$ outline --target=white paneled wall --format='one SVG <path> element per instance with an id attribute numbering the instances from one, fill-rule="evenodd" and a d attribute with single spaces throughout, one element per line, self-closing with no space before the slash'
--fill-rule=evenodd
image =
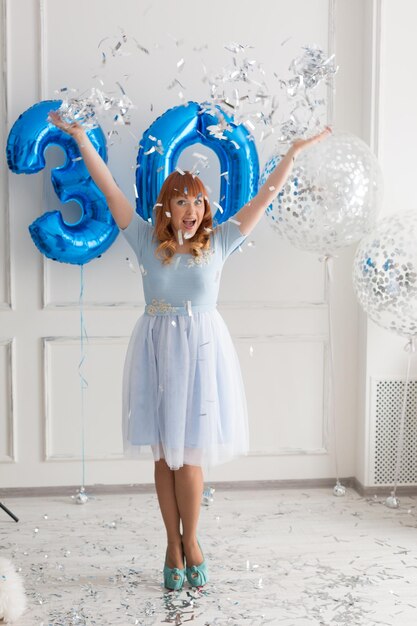
<path id="1" fill-rule="evenodd" d="M 145 129 L 165 110 L 180 103 L 177 88 L 170 88 L 180 58 L 186 59 L 182 76 L 184 99 L 203 101 L 209 96 L 201 65 L 218 71 L 232 60 L 223 45 L 231 41 L 254 45 L 253 57 L 262 62 L 272 90 L 278 91 L 278 82 L 272 75 L 287 76 L 288 64 L 304 44 L 314 43 L 331 51 L 336 48 L 341 68 L 335 98 L 329 93 L 329 109 L 339 127 L 360 134 L 362 123 L 362 32 L 364 5 L 361 1 L 293 0 L 264 0 L 261 8 L 248 0 L 232 0 L 199 6 L 189 0 L 108 1 L 98 0 L 3 0 L 2 28 L 7 42 L 5 78 L 8 129 L 21 112 L 39 100 L 56 97 L 55 91 L 65 86 L 86 89 L 93 85 L 93 76 L 99 72 L 107 88 L 122 77 L 136 106 L 130 127 L 122 129 L 109 148 L 109 164 L 117 181 L 134 203 L 133 183 L 137 145 Z M 230 258 L 222 277 L 219 308 L 229 327 L 240 358 L 248 397 L 251 440 L 250 456 L 212 470 L 209 480 L 320 478 L 335 475 L 335 457 L 327 411 L 328 372 L 327 300 L 323 266 L 314 256 L 295 250 L 279 239 L 263 219 L 249 239 L 255 243 Z M 81 479 L 81 399 L 78 373 L 80 268 L 44 259 L 34 246 L 26 229 L 37 216 L 59 206 L 50 185 L 50 169 L 62 159 L 57 148 L 48 155 L 46 172 L 31 176 L 7 174 L 2 160 L 0 280 L 1 322 L 0 345 L 0 487 L 79 484 Z M 129 335 L 144 305 L 139 272 L 129 269 L 127 258 L 137 263 L 121 236 L 104 255 L 85 266 L 85 321 L 89 338 L 83 372 L 88 384 L 84 394 L 86 483 L 132 483 L 153 481 L 153 465 L 149 453 L 137 462 L 121 458 L 121 383 L 123 359 Z M 336 399 L 340 473 L 346 476 L 355 472 L 357 333 L 357 309 L 350 281 L 351 251 L 343 251 L 336 262 L 335 317 Z M 117 35 L 119 26 L 149 49 L 149 56 L 139 51 L 129 57 L 115 58 L 102 67 L 98 44 L 104 37 Z M 201 175 L 216 194 L 218 166 L 212 153 L 212 167 Z M 259 145 L 261 166 L 272 151 L 273 141 Z M 12 282 L 13 308 L 9 309 L 9 274 Z M 64 209 L 66 218 L 77 209 L 70 206 Z M 346 93 L 356 105 L 347 106 Z M 10 234 L 11 272 L 8 259 Z M 7 227 L 10 206 L 10 232 Z"/>
<path id="2" fill-rule="evenodd" d="M 415 148 L 417 140 L 417 90 L 415 81 L 407 79 L 412 74 L 417 6 L 413 0 L 401 0 L 397 3 L 381 0 L 371 3 L 366 17 L 369 31 L 369 54 L 371 62 L 364 87 L 368 97 L 365 122 L 366 136 L 378 157 L 384 174 L 384 199 L 382 211 L 383 217 L 409 210 L 417 210 L 417 204 L 413 187 L 415 175 Z M 365 485 L 374 484 L 375 469 L 374 460 L 377 444 L 375 432 L 376 406 L 376 386 L 380 380 L 392 381 L 405 380 L 408 356 L 404 350 L 405 340 L 383 329 L 361 315 L 360 356 L 360 390 L 357 471 L 358 478 Z M 405 466 L 410 462 L 415 465 L 415 434 L 411 441 L 405 443 L 411 448 L 411 457 L 403 456 Z M 393 412 L 392 430 L 397 428 L 401 409 L 400 401 Z M 414 357 L 410 374 L 413 380 L 417 380 L 417 361 Z M 391 455 L 396 456 L 397 439 L 392 437 Z M 412 396 L 409 400 L 411 408 L 413 404 Z"/>

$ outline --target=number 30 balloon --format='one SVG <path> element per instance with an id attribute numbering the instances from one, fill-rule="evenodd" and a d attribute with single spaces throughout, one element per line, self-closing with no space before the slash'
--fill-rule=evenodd
<path id="1" fill-rule="evenodd" d="M 52 169 L 51 177 L 53 187 L 61 202 L 77 201 L 81 206 L 82 214 L 78 222 L 71 224 L 64 221 L 60 211 L 46 212 L 28 227 L 34 243 L 45 256 L 57 261 L 81 265 L 86 263 L 100 255 L 109 248 L 117 236 L 118 230 L 108 209 L 104 196 L 92 180 L 82 160 L 76 143 L 71 137 L 47 121 L 48 112 L 59 108 L 62 102 L 50 100 L 37 103 L 22 114 L 14 124 L 9 134 L 7 145 L 7 160 L 9 168 L 16 173 L 35 174 L 45 167 L 45 151 L 49 145 L 57 145 L 64 150 L 66 157 L 65 165 Z M 97 127 L 87 131 L 89 138 L 103 159 L 107 161 L 106 139 L 101 129 Z"/>
<path id="2" fill-rule="evenodd" d="M 49 100 L 37 103 L 21 115 L 10 131 L 7 146 L 7 156 L 8 166 L 13 172 L 31 174 L 41 171 L 45 166 L 44 152 L 49 145 L 57 145 L 63 149 L 66 155 L 65 165 L 52 169 L 51 176 L 54 189 L 62 203 L 74 200 L 82 206 L 82 216 L 76 224 L 67 224 L 59 211 L 46 212 L 28 227 L 34 243 L 45 256 L 63 262 L 82 265 L 100 255 L 111 246 L 119 232 L 109 211 L 104 197 L 92 180 L 82 160 L 76 143 L 71 137 L 47 121 L 48 112 L 59 108 L 62 102 Z M 138 152 L 137 185 L 138 192 L 137 211 L 146 219 L 152 218 L 152 210 L 162 183 L 175 168 L 180 154 L 186 146 L 201 142 L 211 148 L 219 158 L 222 173 L 227 172 L 228 176 L 221 176 L 220 196 L 223 213 L 215 216 L 217 224 L 227 219 L 254 196 L 257 190 L 259 174 L 259 163 L 255 144 L 246 128 L 233 122 L 233 118 L 218 109 L 218 113 L 224 123 L 224 132 L 210 132 L 213 128 L 218 130 L 218 118 L 204 105 L 190 102 L 168 110 L 155 121 L 143 136 Z M 107 156 L 105 137 L 100 127 L 86 131 L 95 148 L 106 162 Z"/>

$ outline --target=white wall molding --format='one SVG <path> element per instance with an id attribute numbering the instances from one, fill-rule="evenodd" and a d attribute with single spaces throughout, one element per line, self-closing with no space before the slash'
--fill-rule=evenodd
<path id="1" fill-rule="evenodd" d="M 54 422 L 52 392 L 52 372 L 53 370 L 51 362 L 53 350 L 55 346 L 76 346 L 81 348 L 80 337 L 68 336 L 42 337 L 44 370 L 43 378 L 44 382 L 44 409 L 43 413 L 44 435 L 44 461 L 80 461 L 82 456 L 78 454 L 57 454 L 54 450 L 54 443 L 53 434 Z M 109 346 L 119 345 L 123 347 L 123 352 L 125 352 L 129 337 L 125 336 L 90 336 L 84 340 L 84 348 L 83 353 L 86 362 L 91 357 L 91 353 L 95 346 L 104 345 Z M 123 454 L 113 453 L 107 454 L 85 455 L 85 461 L 111 461 L 124 459 Z M 79 392 L 81 398 L 81 377 L 86 376 L 81 368 L 80 361 L 78 361 L 80 383 Z M 86 426 L 89 416 L 85 407 L 84 420 L 84 426 Z M 82 416 L 81 414 L 80 437 L 80 442 L 82 437 Z M 87 376 L 86 385 L 85 394 L 89 393 Z M 121 409 L 121 396 L 120 398 L 120 411 Z"/>
<path id="2" fill-rule="evenodd" d="M 3 157 L 5 166 L 1 168 L 0 175 L 0 201 L 1 205 L 0 212 L 3 221 L 4 245 L 2 252 L 3 259 L 1 265 L 4 272 L 5 290 L 3 295 L 3 299 L 0 303 L 0 310 L 9 310 L 13 309 L 13 298 L 11 248 L 10 213 L 9 190 L 9 174 L 5 160 L 4 154 Z M 0 92 L 1 103 L 0 104 L 1 121 L 0 128 L 0 139 L 1 145 L 6 146 L 7 139 L 9 128 L 9 80 L 8 61 L 9 57 L 8 50 L 8 4 L 7 0 L 2 0 L 0 10 L 1 10 L 0 19 L 0 52 L 1 80 L 2 88 Z"/>
<path id="3" fill-rule="evenodd" d="M 369 144 L 371 149 L 378 158 L 380 156 L 381 144 L 381 121 L 383 110 L 382 87 L 382 67 L 384 54 L 383 47 L 383 40 L 384 36 L 383 29 L 383 22 L 384 0 L 372 0 L 372 21 L 371 42 L 372 50 L 371 54 L 372 61 L 370 65 L 371 69 L 371 82 L 369 110 Z"/>
<path id="4" fill-rule="evenodd" d="M 232 339 L 236 345 L 240 344 L 257 346 L 262 343 L 318 343 L 323 346 L 324 364 L 323 388 L 321 393 L 322 403 L 321 446 L 317 448 L 299 446 L 289 447 L 278 447 L 273 450 L 250 450 L 248 456 L 259 457 L 301 456 L 316 455 L 329 455 L 329 414 L 327 405 L 328 389 L 329 354 L 327 337 L 321 335 L 303 334 L 255 334 L 244 334 L 232 335 Z M 51 373 L 51 350 L 55 344 L 79 345 L 79 337 L 56 336 L 43 338 L 44 366 L 44 434 L 45 462 L 80 461 L 82 457 L 76 454 L 72 455 L 58 455 L 54 452 L 52 432 L 53 424 L 50 377 Z M 93 345 L 101 342 L 105 344 L 114 343 L 127 345 L 129 337 L 125 336 L 101 336 L 89 338 L 89 345 Z M 109 454 L 97 456 L 85 456 L 85 461 L 117 461 L 125 459 L 122 454 Z M 141 455 L 142 459 L 153 457 L 149 452 Z M 88 352 L 88 345 L 84 351 Z"/>
<path id="5" fill-rule="evenodd" d="M 364 21 L 367 37 L 364 43 L 368 61 L 364 66 L 363 87 L 363 136 L 379 160 L 381 156 L 382 135 L 381 122 L 383 109 L 382 86 L 383 81 L 382 74 L 384 31 L 383 27 L 384 5 L 383 0 L 369 0 L 364 6 Z M 373 433 L 371 421 L 373 417 L 372 401 L 374 390 L 372 379 L 368 371 L 368 352 L 370 348 L 369 337 L 369 325 L 373 324 L 361 308 L 359 314 L 359 332 L 358 336 L 359 346 L 358 356 L 361 361 L 358 368 L 358 419 L 360 420 L 358 430 L 358 452 L 356 476 L 365 486 L 369 485 L 370 469 L 373 459 Z"/>
<path id="6" fill-rule="evenodd" d="M 106 301 L 88 301 L 83 303 L 83 310 L 102 310 L 109 309 L 130 310 L 145 309 L 145 301 L 131 302 L 126 302 L 118 301 L 120 302 Z M 70 302 L 50 301 L 46 302 L 44 298 L 43 303 L 43 308 L 46 310 L 79 310 L 79 302 L 75 301 Z M 44 287 L 48 290 L 47 279 L 44 283 Z M 44 288 L 44 296 L 46 292 Z"/>
<path id="7" fill-rule="evenodd" d="M 46 0 L 38 0 L 38 40 L 39 44 L 38 46 L 39 54 L 38 65 L 39 71 L 38 82 L 39 100 L 43 100 L 47 98 L 46 82 L 47 72 L 47 54 L 46 56 L 47 45 L 46 10 Z"/>
<path id="8" fill-rule="evenodd" d="M 307 301 L 258 301 L 218 301 L 218 308 L 232 311 L 237 310 L 252 311 L 273 310 L 277 311 L 291 309 L 297 309 L 317 311 L 327 311 L 327 303 L 324 301 L 311 302 Z M 117 309 L 130 310 L 145 309 L 145 301 L 131 302 L 91 302 L 83 303 L 83 310 Z M 79 302 L 66 303 L 58 302 L 50 303 L 43 307 L 46 310 L 79 310 Z"/>
<path id="9" fill-rule="evenodd" d="M 336 5 L 335 7 L 336 0 L 329 0 L 328 5 L 328 48 L 327 50 L 328 56 L 335 54 L 336 46 Z M 329 84 L 327 90 L 327 124 L 331 125 L 334 123 L 335 101 L 335 87 Z"/>
<path id="10" fill-rule="evenodd" d="M 14 338 L 7 338 L 5 339 L 0 339 L 0 350 L 5 350 L 5 360 L 6 364 L 5 379 L 0 382 L 3 400 L 5 399 L 6 410 L 5 421 L 5 427 L 7 432 L 7 436 L 6 450 L 4 454 L 0 454 L 0 463 L 8 463 L 15 462 L 17 458 L 16 423 L 16 390 L 15 353 L 15 342 Z"/>
<path id="11" fill-rule="evenodd" d="M 332 429 L 328 407 L 329 387 L 330 357 L 328 339 L 326 336 L 318 334 L 291 333 L 285 334 L 261 334 L 257 333 L 249 334 L 243 334 L 232 334 L 232 338 L 235 344 L 253 345 L 255 350 L 257 345 L 264 343 L 320 343 L 323 347 L 323 384 L 321 400 L 322 408 L 321 439 L 321 446 L 316 448 L 298 446 L 288 447 L 278 447 L 273 450 L 250 450 L 248 456 L 261 457 L 299 456 L 316 455 L 328 455 L 330 452 L 330 442 L 329 435 Z"/>

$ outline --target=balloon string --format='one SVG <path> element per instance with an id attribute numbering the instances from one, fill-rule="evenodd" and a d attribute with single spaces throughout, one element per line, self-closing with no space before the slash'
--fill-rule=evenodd
<path id="1" fill-rule="evenodd" d="M 332 312 L 332 293 L 333 271 L 332 265 L 334 256 L 330 255 L 325 255 L 319 259 L 325 263 L 326 287 L 327 296 L 328 328 L 329 369 L 328 402 L 330 417 L 330 423 L 332 427 L 333 434 L 336 480 L 339 484 L 338 450 L 335 409 L 335 394 L 334 383 L 335 379 L 334 372 L 334 348 L 333 335 Z"/>
<path id="2" fill-rule="evenodd" d="M 80 292 L 79 299 L 80 321 L 80 361 L 78 367 L 78 371 L 80 383 L 81 415 L 81 444 L 82 466 L 82 491 L 85 487 L 85 405 L 84 401 L 85 397 L 85 390 L 88 386 L 88 382 L 83 375 L 83 366 L 85 359 L 84 339 L 87 337 L 84 319 L 83 303 L 84 291 L 84 270 L 83 265 L 80 265 Z"/>
<path id="3" fill-rule="evenodd" d="M 415 349 L 414 339 L 410 338 L 409 342 L 406 344 L 405 349 L 408 353 L 407 366 L 406 378 L 405 382 L 399 430 L 398 438 L 396 462 L 394 481 L 394 486 L 392 494 L 395 498 L 401 465 L 401 461 L 404 444 L 404 434 L 405 418 L 410 377 L 411 365 L 412 360 Z"/>

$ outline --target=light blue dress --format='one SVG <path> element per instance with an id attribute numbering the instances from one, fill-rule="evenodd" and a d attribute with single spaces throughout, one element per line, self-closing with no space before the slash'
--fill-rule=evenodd
<path id="1" fill-rule="evenodd" d="M 221 273 L 225 261 L 245 239 L 235 222 L 228 221 L 216 227 L 210 236 L 210 248 L 198 259 L 191 254 L 175 254 L 171 264 L 165 265 L 154 255 L 158 244 L 153 239 L 154 227 L 135 213 L 130 223 L 122 232 L 137 256 L 142 276 L 146 306 L 133 331 L 127 351 L 123 379 L 123 433 L 125 453 L 135 457 L 141 446 L 151 445 L 155 461 L 163 457 L 173 470 L 185 464 L 198 465 L 207 468 L 248 452 L 248 432 L 246 400 L 238 358 L 226 325 L 216 308 Z"/>

